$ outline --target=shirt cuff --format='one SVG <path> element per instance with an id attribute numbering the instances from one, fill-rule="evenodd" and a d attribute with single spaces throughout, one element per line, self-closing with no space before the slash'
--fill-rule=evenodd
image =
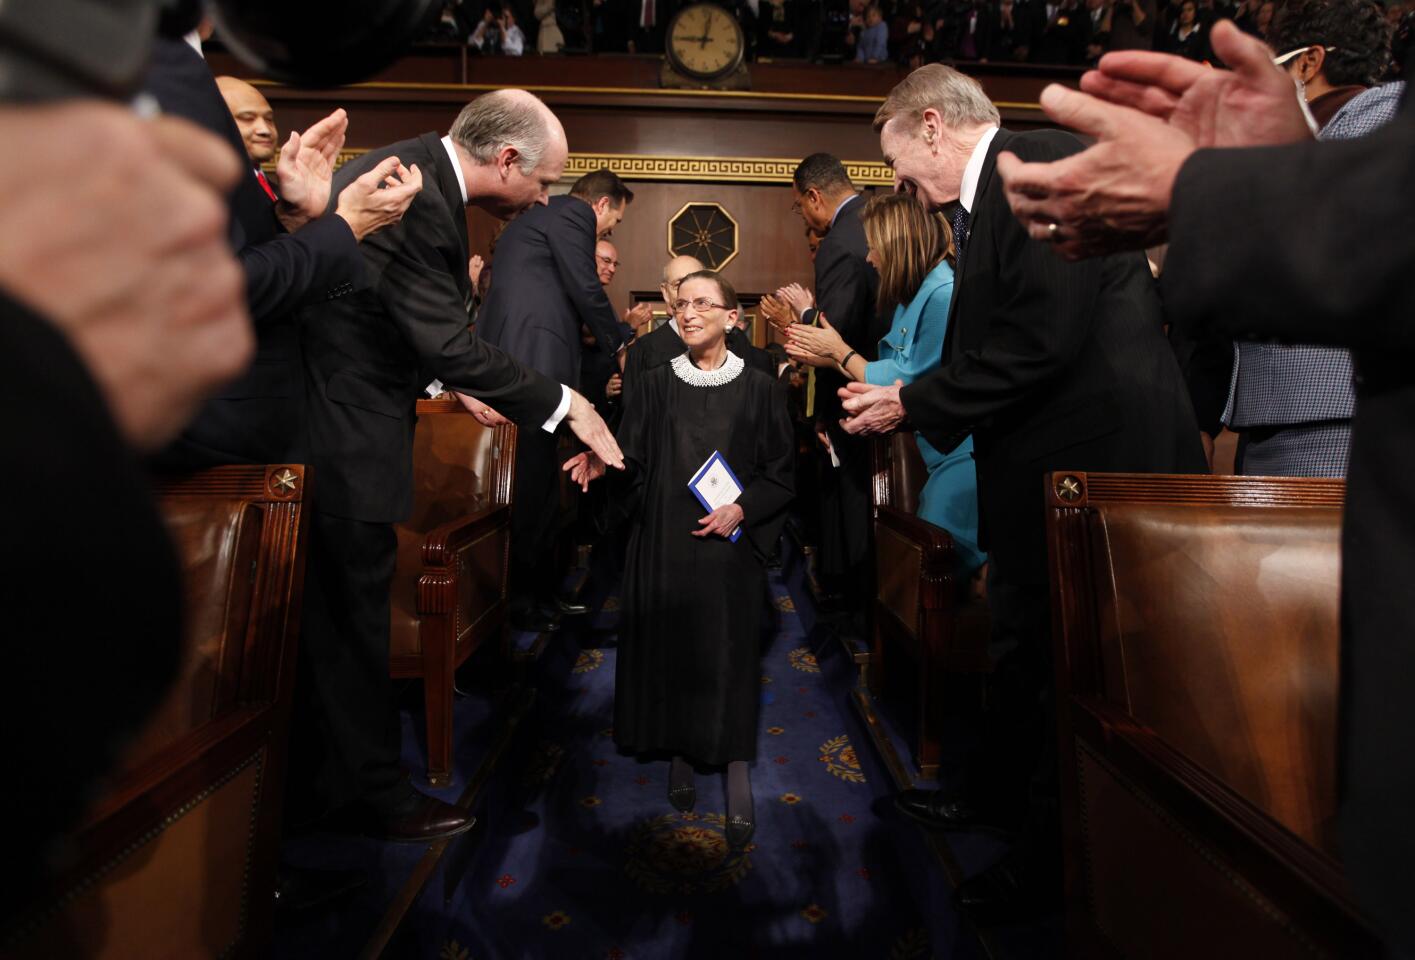
<path id="1" fill-rule="evenodd" d="M 568 386 L 562 384 L 562 398 L 556 409 L 549 419 L 541 426 L 543 430 L 550 433 L 555 432 L 561 422 L 568 413 L 571 405 L 572 397 L 572 392 Z"/>

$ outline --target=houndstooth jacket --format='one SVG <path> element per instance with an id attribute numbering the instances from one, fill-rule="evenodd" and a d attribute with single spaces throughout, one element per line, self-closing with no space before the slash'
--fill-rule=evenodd
<path id="1" fill-rule="evenodd" d="M 1241 342 L 1235 344 L 1235 363 L 1223 421 L 1235 429 L 1263 426 L 1283 426 L 1351 418 L 1355 408 L 1352 362 L 1349 351 L 1327 347 Z M 1366 135 L 1395 117 L 1406 84 L 1397 82 L 1369 89 L 1344 105 L 1321 131 L 1320 140 L 1354 139 Z"/>

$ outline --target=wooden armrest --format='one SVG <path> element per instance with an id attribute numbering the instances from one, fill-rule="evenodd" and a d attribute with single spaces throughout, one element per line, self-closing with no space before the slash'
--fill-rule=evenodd
<path id="1" fill-rule="evenodd" d="M 455 553 L 464 545 L 500 525 L 510 523 L 510 505 L 493 503 L 482 509 L 438 526 L 426 534 L 422 550 L 422 560 L 425 567 L 447 567 L 455 564 Z"/>
<path id="2" fill-rule="evenodd" d="M 899 535 L 921 547 L 925 551 L 926 560 L 932 560 L 942 553 L 951 556 L 953 550 L 953 543 L 950 533 L 916 516 L 894 507 L 882 505 L 877 508 L 876 521 Z"/>

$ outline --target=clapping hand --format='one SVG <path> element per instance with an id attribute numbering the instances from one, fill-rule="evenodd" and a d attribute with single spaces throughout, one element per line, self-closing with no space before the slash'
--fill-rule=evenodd
<path id="1" fill-rule="evenodd" d="M 468 274 L 473 289 L 477 288 L 485 263 L 484 259 L 479 255 L 475 254 L 470 257 L 468 264 Z"/>
<path id="2" fill-rule="evenodd" d="M 361 240 L 372 232 L 399 221 L 422 188 L 422 175 L 416 164 L 409 168 L 403 166 L 397 157 L 388 157 L 348 185 L 339 194 L 336 213 L 348 222 L 357 240 Z"/>
<path id="3" fill-rule="evenodd" d="M 347 113 L 342 107 L 301 133 L 292 131 L 278 158 L 277 167 L 281 196 L 276 210 L 283 227 L 292 232 L 309 221 L 323 215 L 328 205 L 334 168 L 338 155 L 344 144 L 348 125 Z"/>
<path id="4" fill-rule="evenodd" d="M 1013 211 L 1033 238 L 1050 241 L 1065 258 L 1075 259 L 1156 244 L 1166 238 L 1171 196 L 1180 168 L 1196 149 L 1289 143 L 1311 136 L 1288 75 L 1271 63 L 1271 51 L 1259 40 L 1241 33 L 1229 20 L 1217 23 L 1209 35 L 1216 54 L 1235 69 L 1221 71 L 1174 55 L 1126 50 L 1104 55 L 1098 69 L 1082 76 L 1082 93 L 1052 84 L 1042 92 L 1041 104 L 1051 119 L 1097 138 L 1097 142 L 1084 151 L 1051 163 L 1025 163 L 1006 150 L 998 155 L 997 168 Z"/>
<path id="5" fill-rule="evenodd" d="M 741 507 L 733 503 L 716 508 L 709 514 L 698 521 L 700 529 L 692 531 L 693 536 L 703 538 L 713 535 L 727 538 L 743 523 L 744 513 Z"/>
<path id="6" fill-rule="evenodd" d="M 770 293 L 762 297 L 758 305 L 759 311 L 771 326 L 784 333 L 789 327 L 793 321 L 793 316 L 788 306 L 781 300 Z"/>
<path id="7" fill-rule="evenodd" d="M 794 320 L 799 320 L 804 311 L 814 306 L 814 299 L 813 294 L 798 283 L 793 283 L 776 290 L 776 296 L 787 304 L 792 313 Z"/>
<path id="8" fill-rule="evenodd" d="M 647 325 L 651 323 L 653 314 L 651 304 L 644 302 L 640 302 L 629 308 L 624 313 L 623 318 L 637 333 L 641 333 Z"/>
<path id="9" fill-rule="evenodd" d="M 842 429 L 853 435 L 886 434 L 897 429 L 906 417 L 900 398 L 901 380 L 896 380 L 892 386 L 876 386 L 859 382 L 849 383 L 838 391 L 843 401 L 842 406 L 851 416 L 841 421 Z"/>
<path id="10" fill-rule="evenodd" d="M 836 365 L 839 357 L 844 356 L 850 349 L 823 316 L 819 319 L 820 327 L 794 323 L 786 329 L 786 350 L 789 356 L 814 367 L 832 367 Z"/>

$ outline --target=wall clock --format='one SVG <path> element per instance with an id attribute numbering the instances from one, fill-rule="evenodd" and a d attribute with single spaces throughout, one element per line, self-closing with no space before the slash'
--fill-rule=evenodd
<path id="1" fill-rule="evenodd" d="M 661 85 L 667 87 L 745 89 L 751 85 L 744 61 L 745 37 L 741 26 L 734 14 L 714 3 L 696 3 L 681 9 L 670 21 L 666 32 L 665 59 L 661 73 Z"/>

